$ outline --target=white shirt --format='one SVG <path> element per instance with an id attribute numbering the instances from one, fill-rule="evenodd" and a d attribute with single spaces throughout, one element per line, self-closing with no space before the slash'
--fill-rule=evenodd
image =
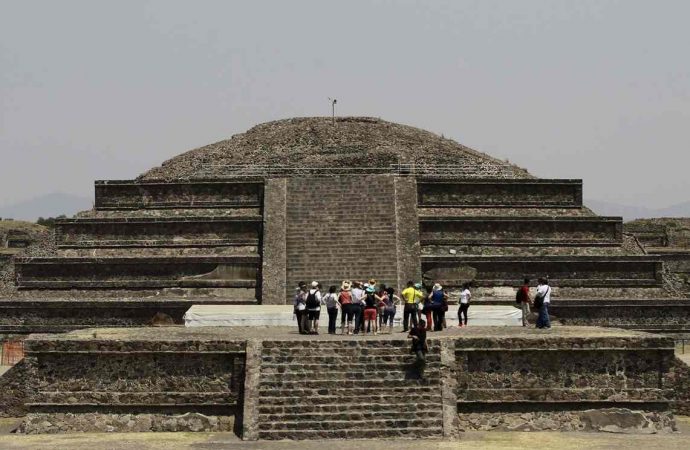
<path id="1" fill-rule="evenodd" d="M 364 290 L 363 290 L 359 288 L 352 288 L 351 291 L 352 296 L 353 300 L 353 304 L 362 304 L 363 302 L 364 296 L 365 298 Z"/>
<path id="2" fill-rule="evenodd" d="M 462 304 L 468 304 L 471 296 L 469 289 L 464 289 L 460 294 L 460 303 Z"/>
<path id="3" fill-rule="evenodd" d="M 322 297 L 320 291 L 316 289 L 311 289 L 308 294 L 315 294 L 316 300 L 321 304 Z M 309 310 L 316 311 L 320 310 L 320 305 L 319 307 L 313 308 L 306 308 Z M 305 303 L 308 296 L 307 294 L 305 297 Z"/>
<path id="4" fill-rule="evenodd" d="M 551 289 L 549 285 L 543 284 L 545 285 L 539 285 L 537 288 L 537 294 L 541 296 L 543 296 L 543 303 L 550 303 L 550 299 Z"/>

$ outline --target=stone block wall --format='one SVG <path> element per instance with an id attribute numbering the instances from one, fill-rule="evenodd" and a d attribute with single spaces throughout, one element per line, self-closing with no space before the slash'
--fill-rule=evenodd
<path id="1" fill-rule="evenodd" d="M 25 360 L 30 380 L 30 393 L 27 399 L 28 414 L 21 431 L 27 433 L 50 433 L 72 431 L 232 431 L 244 381 L 245 342 L 224 340 L 220 337 L 210 340 L 188 332 L 182 341 L 173 329 L 162 338 L 160 330 L 127 330 L 125 340 L 112 339 L 112 333 L 105 330 L 94 330 L 75 338 L 55 339 L 45 335 L 27 339 Z M 91 339 L 85 339 L 88 333 L 92 334 Z"/>
<path id="2" fill-rule="evenodd" d="M 228 181 L 208 181 L 198 180 L 186 182 L 142 182 L 135 180 L 125 180 L 95 181 L 95 209 L 134 209 L 157 208 L 218 208 L 259 206 L 262 202 L 263 188 L 263 180 L 244 179 L 238 182 Z"/>
<path id="3" fill-rule="evenodd" d="M 423 207 L 439 207 L 443 206 L 468 207 L 543 207 L 580 208 L 582 204 L 582 180 L 519 179 L 511 180 L 450 180 L 442 181 L 438 180 L 420 179 L 418 183 L 419 204 Z"/>
<path id="4" fill-rule="evenodd" d="M 23 258 L 16 261 L 16 285 L 22 289 L 127 288 L 200 287 L 235 287 L 254 288 L 256 284 L 258 256 L 223 257 L 147 258 Z"/>
<path id="5" fill-rule="evenodd" d="M 339 286 L 343 279 L 366 280 L 374 276 L 382 283 L 394 285 L 398 282 L 395 197 L 394 176 L 363 176 L 340 176 L 291 178 L 287 180 L 287 275 L 288 297 L 299 281 L 319 280 L 327 289 L 330 284 Z"/>
<path id="6" fill-rule="evenodd" d="M 72 219 L 56 221 L 56 239 L 58 248 L 113 248 L 124 247 L 128 248 L 145 247 L 216 247 L 241 245 L 258 246 L 262 220 L 258 217 L 251 218 L 193 217 L 191 218 L 168 218 L 162 219 L 152 218 L 130 219 Z"/>
<path id="7" fill-rule="evenodd" d="M 595 217 L 531 218 L 525 217 L 517 218 L 495 217 L 425 217 L 420 220 L 420 232 L 422 245 L 439 244 L 472 245 L 583 245 L 622 245 L 622 220 L 617 217 Z"/>
<path id="8" fill-rule="evenodd" d="M 424 279 L 440 281 L 444 286 L 454 287 L 471 280 L 478 286 L 519 286 L 525 276 L 534 279 L 544 276 L 548 277 L 552 286 L 561 287 L 640 287 L 661 285 L 661 262 L 652 257 L 589 257 L 567 256 L 525 257 L 495 256 L 479 257 L 459 255 L 455 256 L 424 256 L 422 260 Z"/>

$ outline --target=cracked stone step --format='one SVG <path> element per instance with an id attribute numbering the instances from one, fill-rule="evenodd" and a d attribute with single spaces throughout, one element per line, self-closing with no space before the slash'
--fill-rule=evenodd
<path id="1" fill-rule="evenodd" d="M 331 430 L 283 430 L 259 431 L 258 435 L 259 439 L 272 440 L 295 439 L 301 440 L 318 439 L 357 439 L 380 438 L 407 438 L 411 439 L 420 438 L 431 438 L 435 437 L 439 438 L 443 438 L 443 429 L 439 426 L 434 427 L 428 427 L 396 429 L 373 429 L 367 428 Z"/>
<path id="2" fill-rule="evenodd" d="M 323 404 L 310 404 L 298 405 L 294 403 L 286 403 L 282 405 L 259 405 L 258 410 L 259 414 L 302 414 L 325 413 L 362 412 L 380 412 L 384 414 L 391 411 L 391 408 L 396 408 L 391 412 L 437 412 L 438 408 L 438 403 L 426 399 L 426 401 L 419 401 L 414 397 L 415 403 L 410 403 L 411 397 L 405 397 L 406 403 L 372 403 L 369 398 L 365 404 L 361 402 L 345 404 L 338 402 Z M 436 398 L 440 403 L 440 395 Z M 386 399 L 374 399 L 378 401 Z"/>
<path id="3" fill-rule="evenodd" d="M 300 391 L 300 396 L 295 396 L 296 392 L 292 389 L 282 390 L 270 390 L 260 396 L 259 404 L 263 406 L 274 406 L 279 407 L 283 406 L 320 405 L 329 406 L 333 405 L 362 404 L 363 395 L 371 402 L 384 402 L 390 405 L 399 405 L 420 404 L 441 404 L 440 388 L 436 386 L 423 392 L 421 386 L 415 386 L 412 392 L 408 386 L 394 390 L 387 390 L 383 392 L 372 393 L 370 389 L 364 388 L 331 390 L 321 394 L 322 390 L 314 389 Z"/>
<path id="4" fill-rule="evenodd" d="M 259 414 L 259 423 L 275 422 L 298 421 L 326 421 L 330 422 L 337 421 L 379 420 L 383 419 L 390 420 L 420 420 L 431 419 L 442 420 L 442 410 L 439 408 L 416 411 L 392 411 L 394 410 L 383 411 L 326 412 L 312 413 L 261 414 Z"/>
<path id="5" fill-rule="evenodd" d="M 306 389 L 329 389 L 363 387 L 371 389 L 386 389 L 392 381 L 398 381 L 402 384 L 411 381 L 417 381 L 412 379 L 401 378 L 396 380 L 371 380 L 367 379 L 351 380 L 334 380 L 330 379 L 322 380 L 307 380 L 275 381 L 260 381 L 260 390 L 262 393 L 267 390 L 276 389 L 293 389 L 297 392 Z M 440 387 L 440 377 L 428 377 L 426 382 L 430 385 Z"/>
<path id="6" fill-rule="evenodd" d="M 306 428 L 315 431 L 321 430 L 328 431 L 355 429 L 366 427 L 371 427 L 382 430 L 433 427 L 437 426 L 442 428 L 442 420 L 438 418 L 420 419 L 394 419 L 364 420 L 332 420 L 321 422 L 315 422 L 307 423 L 303 421 L 286 421 L 266 423 L 260 421 L 258 425 L 260 431 L 285 430 L 294 430 L 298 431 Z"/>

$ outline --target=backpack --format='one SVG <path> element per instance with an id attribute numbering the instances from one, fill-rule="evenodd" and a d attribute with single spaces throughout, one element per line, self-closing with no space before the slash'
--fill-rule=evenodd
<path id="1" fill-rule="evenodd" d="M 308 295 L 306 300 L 306 304 L 307 308 L 311 309 L 315 309 L 320 307 L 320 303 L 317 298 L 316 296 L 316 292 L 315 290 L 312 294 L 311 290 Z"/>
<path id="2" fill-rule="evenodd" d="M 518 288 L 515 298 L 515 301 L 519 306 L 522 302 L 522 297 L 521 292 L 522 294 L 522 288 Z"/>

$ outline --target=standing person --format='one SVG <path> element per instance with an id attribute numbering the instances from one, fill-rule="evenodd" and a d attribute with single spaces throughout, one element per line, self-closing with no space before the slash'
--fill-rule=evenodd
<path id="1" fill-rule="evenodd" d="M 383 321 L 384 310 L 384 306 L 383 302 L 380 302 L 378 310 L 378 315 L 379 331 L 383 331 L 384 322 Z M 377 295 L 383 300 L 388 294 L 386 285 L 382 283 L 378 289 Z"/>
<path id="2" fill-rule="evenodd" d="M 307 333 L 312 334 L 318 334 L 318 324 L 320 313 L 321 303 L 322 297 L 319 288 L 319 284 L 316 280 L 311 283 L 311 289 L 308 291 L 306 299 L 307 316 Z"/>
<path id="3" fill-rule="evenodd" d="M 341 334 L 345 334 L 345 323 L 347 319 L 347 333 L 348 335 L 352 334 L 352 330 L 353 310 L 352 306 L 353 304 L 352 295 L 350 291 L 351 287 L 351 281 L 343 281 L 341 285 L 341 291 L 338 298 L 338 301 L 341 307 Z"/>
<path id="4" fill-rule="evenodd" d="M 539 310 L 539 314 L 536 327 L 540 329 L 547 328 L 551 328 L 551 327 L 548 309 L 550 305 L 550 301 L 551 289 L 546 278 L 539 278 L 538 282 L 537 291 L 534 302 L 534 308 Z"/>
<path id="5" fill-rule="evenodd" d="M 377 335 L 378 326 L 377 321 L 377 315 L 378 305 L 381 299 L 376 293 L 374 287 L 370 286 L 366 290 L 364 313 L 364 336 L 369 329 L 375 335 Z"/>
<path id="6" fill-rule="evenodd" d="M 322 302 L 326 307 L 328 315 L 328 334 L 336 334 L 336 323 L 338 312 L 338 307 L 340 306 L 338 293 L 336 295 L 336 286 L 330 286 L 328 294 L 323 297 Z"/>
<path id="7" fill-rule="evenodd" d="M 435 283 L 430 294 L 428 296 L 430 310 L 433 315 L 434 326 L 433 331 L 442 331 L 443 329 L 444 314 L 443 307 L 447 299 L 447 294 L 443 290 L 442 286 L 438 283 Z"/>
<path id="8" fill-rule="evenodd" d="M 299 282 L 297 290 L 293 303 L 293 312 L 297 322 L 299 334 L 306 334 L 306 328 L 305 330 L 306 322 L 306 283 L 302 281 L 303 282 Z"/>
<path id="9" fill-rule="evenodd" d="M 424 381 L 424 373 L 426 364 L 426 360 L 425 356 L 428 350 L 426 339 L 426 323 L 421 319 L 420 322 L 412 328 L 407 337 L 412 339 L 411 353 L 415 354 L 415 366 L 417 370 L 419 379 Z"/>
<path id="10" fill-rule="evenodd" d="M 362 316 L 363 310 L 362 306 L 362 302 L 364 297 L 364 291 L 361 286 L 362 286 L 361 282 L 355 281 L 351 290 L 352 298 L 352 308 L 354 319 L 354 334 L 358 334 L 363 323 Z"/>
<path id="11" fill-rule="evenodd" d="M 463 315 L 464 317 L 464 326 L 467 327 L 468 317 L 468 309 L 470 305 L 471 293 L 469 289 L 470 285 L 469 283 L 465 283 L 462 288 L 460 295 L 458 314 L 459 327 L 463 327 Z"/>
<path id="12" fill-rule="evenodd" d="M 395 295 L 395 289 L 391 287 L 388 287 L 385 293 L 386 295 L 382 298 L 383 308 L 382 306 L 383 314 L 383 319 L 381 329 L 382 333 L 387 322 L 388 324 L 388 333 L 391 335 L 392 331 L 397 308 L 401 301 L 399 297 Z"/>
<path id="13" fill-rule="evenodd" d="M 519 288 L 516 294 L 516 301 L 521 308 L 522 314 L 522 326 L 526 327 L 528 323 L 528 317 L 530 313 L 530 300 L 529 287 L 530 279 L 525 277 L 523 286 Z"/>
<path id="14" fill-rule="evenodd" d="M 407 332 L 410 328 L 410 319 L 412 327 L 417 327 L 418 319 L 417 315 L 418 313 L 418 301 L 423 298 L 423 294 L 418 290 L 416 289 L 413 281 L 408 281 L 407 286 L 401 293 L 404 301 L 403 322 L 403 332 Z"/>
<path id="15" fill-rule="evenodd" d="M 432 291 L 431 292 L 427 286 L 427 294 L 423 300 L 423 307 L 421 313 L 425 315 L 426 321 L 427 331 L 431 331 L 434 327 L 433 318 L 431 297 Z M 422 287 L 421 283 L 418 283 L 420 290 Z M 414 286 L 417 287 L 417 285 Z"/>

